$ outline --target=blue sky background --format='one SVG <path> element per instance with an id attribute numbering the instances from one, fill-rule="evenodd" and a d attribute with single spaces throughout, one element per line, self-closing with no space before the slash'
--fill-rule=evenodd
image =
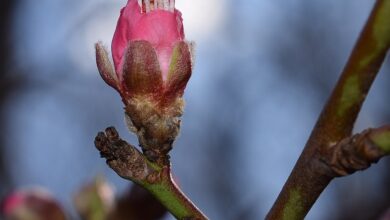
<path id="1" fill-rule="evenodd" d="M 321 0 L 308 1 L 288 0 L 283 1 L 177 0 L 177 9 L 182 10 L 187 38 L 196 42 L 196 60 L 194 72 L 186 91 L 186 111 L 183 118 L 181 134 L 172 153 L 174 171 L 183 189 L 211 219 L 260 219 L 264 217 L 280 191 L 304 145 L 323 105 L 341 70 L 375 1 Z M 128 133 L 123 121 L 123 107 L 119 95 L 101 80 L 96 69 L 93 47 L 95 42 L 101 40 L 109 47 L 120 9 L 127 1 L 87 0 L 82 1 L 70 0 L 21 0 L 17 8 L 13 32 L 16 57 L 11 71 L 28 80 L 28 85 L 12 96 L 6 106 L 7 124 L 5 148 L 9 167 L 15 187 L 42 186 L 54 193 L 67 208 L 72 209 L 72 195 L 85 183 L 102 173 L 113 184 L 119 193 L 127 187 L 128 183 L 113 173 L 99 156 L 93 145 L 93 140 L 97 132 L 113 124 L 123 137 L 133 144 L 137 143 L 136 137 Z M 325 191 L 306 219 L 327 219 L 336 218 L 340 203 L 352 203 L 366 197 L 385 199 L 378 189 L 383 183 L 383 172 L 389 165 L 389 159 L 382 161 L 368 170 L 333 182 Z M 356 130 L 383 125 L 390 120 L 390 106 L 388 100 L 390 80 L 390 67 L 388 58 L 373 87 L 356 125 Z"/>

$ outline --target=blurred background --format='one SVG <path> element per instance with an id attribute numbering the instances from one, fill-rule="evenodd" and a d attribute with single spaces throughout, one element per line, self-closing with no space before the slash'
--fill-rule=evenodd
<path id="1" fill-rule="evenodd" d="M 283 1 L 177 0 L 176 5 L 183 15 L 187 39 L 196 42 L 196 60 L 194 72 L 185 93 L 186 104 L 181 133 L 172 152 L 174 172 L 184 192 L 212 219 L 239 220 L 263 219 L 276 198 L 296 161 L 327 98 L 374 4 L 374 0 L 360 1 L 343 0 L 313 1 L 287 0 Z M 93 141 L 97 132 L 112 125 L 118 129 L 121 136 L 136 145 L 136 137 L 129 133 L 124 124 L 123 105 L 118 94 L 100 79 L 95 63 L 94 43 L 100 40 L 109 47 L 119 13 L 127 1 L 87 0 L 2 0 L 0 4 L 0 144 L 0 199 L 15 189 L 38 186 L 48 189 L 67 210 L 71 219 L 77 219 L 72 201 L 73 196 L 85 184 L 102 174 L 115 188 L 117 196 L 127 191 L 131 184 L 119 177 L 109 169 L 94 147 Z M 390 161 L 387 157 L 365 172 L 359 172 L 349 177 L 335 180 L 324 192 L 306 219 L 376 219 L 390 207 Z M 390 59 L 387 58 L 363 108 L 356 126 L 356 131 L 390 122 Z M 163 219 L 174 219 L 168 213 Z"/>

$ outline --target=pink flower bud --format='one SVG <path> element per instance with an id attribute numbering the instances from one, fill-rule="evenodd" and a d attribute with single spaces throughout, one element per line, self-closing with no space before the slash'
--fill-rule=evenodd
<path id="1" fill-rule="evenodd" d="M 25 196 L 24 194 L 19 192 L 16 192 L 11 195 L 8 196 L 4 201 L 3 210 L 4 214 L 8 215 L 11 213 L 25 202 Z"/>
<path id="2" fill-rule="evenodd" d="M 124 61 L 124 54 L 129 42 L 134 41 L 143 40 L 149 42 L 156 52 L 162 75 L 164 81 L 167 77 L 172 53 L 175 43 L 184 40 L 184 31 L 182 21 L 181 13 L 174 8 L 174 1 L 162 0 L 141 1 L 129 0 L 126 6 L 121 11 L 112 43 L 112 52 L 115 68 L 119 78 L 121 79 Z"/>
<path id="3" fill-rule="evenodd" d="M 96 43 L 96 56 L 98 69 L 105 82 L 119 92 L 125 105 L 126 116 L 129 127 L 137 134 L 140 144 L 146 156 L 151 160 L 163 164 L 167 163 L 168 153 L 172 149 L 172 144 L 179 132 L 180 124 L 180 118 L 183 112 L 184 102 L 182 98 L 184 90 L 192 72 L 192 45 L 184 40 L 184 32 L 181 14 L 174 6 L 174 0 L 129 0 L 127 4 L 121 11 L 112 43 L 112 54 L 114 62 L 114 68 L 110 63 L 107 52 L 100 43 Z"/>
<path id="4" fill-rule="evenodd" d="M 181 97 L 192 72 L 192 55 L 191 53 L 192 45 L 184 41 L 184 32 L 181 14 L 174 6 L 174 0 L 129 0 L 127 4 L 121 11 L 112 43 L 112 54 L 114 62 L 114 69 L 109 61 L 107 52 L 100 43 L 96 44 L 96 52 L 98 69 L 105 82 L 117 90 L 121 95 L 126 105 L 130 102 L 128 101 L 138 95 L 153 97 L 162 106 L 173 102 L 176 98 Z"/>
<path id="5" fill-rule="evenodd" d="M 83 219 L 91 219 L 91 216 L 94 216 L 95 219 L 109 219 L 107 217 L 112 210 L 114 205 L 114 190 L 110 184 L 102 177 L 98 176 L 94 181 L 83 186 L 77 193 L 74 198 L 74 204 L 78 212 Z"/>
<path id="6" fill-rule="evenodd" d="M 41 189 L 33 189 L 29 190 L 23 190 L 12 193 L 3 201 L 3 209 L 2 211 L 6 219 L 25 220 L 29 219 L 44 220 L 65 220 L 66 218 L 61 206 L 57 202 L 49 193 Z"/>

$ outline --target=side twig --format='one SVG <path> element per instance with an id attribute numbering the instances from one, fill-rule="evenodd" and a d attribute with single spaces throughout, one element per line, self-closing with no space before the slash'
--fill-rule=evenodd
<path id="1" fill-rule="evenodd" d="M 102 132 L 99 132 L 95 140 L 95 146 L 100 152 L 102 157 L 107 158 L 107 163 L 117 174 L 123 178 L 130 180 L 146 189 L 156 197 L 167 209 L 171 213 L 178 219 L 187 220 L 203 220 L 207 219 L 205 215 L 188 199 L 175 183 L 172 177 L 170 166 L 166 166 L 162 167 L 150 161 L 136 148 L 120 138 L 115 128 L 111 127 Z"/>
<path id="2" fill-rule="evenodd" d="M 265 219 L 303 219 L 317 199 L 333 178 L 345 173 L 337 172 L 332 165 L 331 157 L 328 155 L 336 155 L 341 145 L 337 145 L 341 140 L 350 136 L 355 122 L 362 105 L 386 55 L 390 44 L 390 27 L 389 23 L 390 13 L 390 0 L 378 0 L 358 40 L 338 82 L 322 112 L 302 153 L 276 201 Z M 349 167 L 353 170 L 348 170 L 348 174 L 354 171 L 356 167 Z M 354 154 L 360 151 L 348 149 Z M 352 149 L 358 145 L 351 145 Z M 342 161 L 339 165 L 343 165 Z"/>
<path id="3" fill-rule="evenodd" d="M 376 163 L 383 157 L 390 154 L 390 126 L 389 125 L 374 129 L 368 129 L 362 132 L 346 138 L 342 140 L 328 151 L 323 153 L 325 161 L 322 161 L 327 164 L 337 176 L 345 176 L 360 170 L 364 170 L 370 167 L 371 164 Z"/>

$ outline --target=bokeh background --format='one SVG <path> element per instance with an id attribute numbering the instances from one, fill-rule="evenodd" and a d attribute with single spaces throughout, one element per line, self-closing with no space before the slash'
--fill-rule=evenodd
<path id="1" fill-rule="evenodd" d="M 230 0 L 177 0 L 176 7 L 182 11 L 187 39 L 197 42 L 195 70 L 184 95 L 187 103 L 180 136 L 172 153 L 175 174 L 182 188 L 197 205 L 212 219 L 234 220 L 239 219 L 263 219 L 281 189 L 299 155 L 322 108 L 374 4 L 374 0 L 360 1 L 342 0 L 285 1 L 259 0 L 234 1 Z M 52 192 L 69 212 L 72 219 L 76 219 L 71 198 L 82 185 L 93 180 L 98 175 L 104 175 L 115 187 L 118 195 L 128 188 L 130 183 L 120 178 L 110 170 L 92 144 L 97 132 L 113 124 L 130 143 L 136 144 L 137 140 L 125 127 L 121 100 L 118 94 L 100 79 L 95 63 L 93 43 L 101 40 L 109 47 L 120 9 L 127 1 L 89 0 L 1 0 L 0 8 L 0 198 L 15 189 L 36 186 L 41 186 Z M 375 219 L 390 207 L 390 161 L 388 157 L 364 172 L 359 172 L 349 177 L 335 180 L 325 191 L 306 219 Z M 390 122 L 390 62 L 387 58 L 356 124 L 356 131 Z M 169 214 L 163 219 L 173 219 Z"/>

